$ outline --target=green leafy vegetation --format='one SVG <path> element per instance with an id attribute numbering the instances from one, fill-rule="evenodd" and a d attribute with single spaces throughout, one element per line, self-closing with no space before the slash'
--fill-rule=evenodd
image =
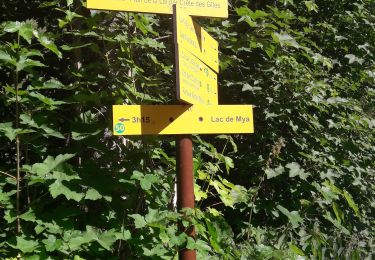
<path id="1" fill-rule="evenodd" d="M 0 258 L 49 259 L 176 259 L 180 247 L 198 250 L 198 259 L 299 259 L 303 257 L 315 259 L 371 259 L 374 250 L 375 202 L 375 6 L 374 0 L 336 1 L 321 0 L 309 1 L 231 1 L 229 19 L 198 19 L 199 23 L 220 43 L 219 104 L 255 104 L 255 135 L 194 136 L 194 162 L 196 209 L 177 213 L 175 202 L 175 142 L 172 136 L 113 137 L 111 130 L 112 104 L 174 104 L 173 40 L 171 16 L 87 10 L 82 1 L 13 1 L 0 2 L 0 137 Z M 195 240 L 180 232 L 178 226 L 179 221 L 186 228 L 194 224 L 197 236 Z"/>

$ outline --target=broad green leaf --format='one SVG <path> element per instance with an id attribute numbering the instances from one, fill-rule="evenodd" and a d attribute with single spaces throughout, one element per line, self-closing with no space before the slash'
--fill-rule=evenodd
<path id="1" fill-rule="evenodd" d="M 307 178 L 310 174 L 304 171 L 304 169 L 302 169 L 298 163 L 294 162 L 290 163 L 288 163 L 285 167 L 289 169 L 289 177 L 293 177 L 297 176 L 304 180 L 308 179 Z"/>
<path id="2" fill-rule="evenodd" d="M 92 188 L 91 188 L 86 192 L 85 199 L 92 200 L 97 200 L 102 198 L 102 194 L 101 196 L 100 193 L 96 190 Z"/>
<path id="3" fill-rule="evenodd" d="M 230 169 L 233 168 L 234 168 L 234 166 L 233 159 L 229 157 L 225 156 L 224 155 L 224 159 L 226 170 L 228 173 Z"/>
<path id="4" fill-rule="evenodd" d="M 99 230 L 91 226 L 86 226 L 86 229 L 85 236 L 89 238 L 93 241 L 97 241 L 101 246 L 107 250 L 111 250 L 111 247 L 117 239 L 116 234 L 117 236 L 117 231 L 116 233 L 113 229 L 106 231 L 102 232 Z"/>
<path id="5" fill-rule="evenodd" d="M 270 179 L 278 176 L 284 173 L 285 170 L 283 166 L 279 165 L 277 168 L 273 169 L 266 169 L 265 172 L 268 180 L 269 179 Z"/>
<path id="6" fill-rule="evenodd" d="M 138 228 L 142 228 L 146 226 L 147 224 L 144 217 L 138 214 L 137 214 L 128 215 L 134 219 L 135 227 Z"/>
<path id="7" fill-rule="evenodd" d="M 38 84 L 38 85 L 28 87 L 28 90 L 42 90 L 59 89 L 69 89 L 63 85 L 59 80 L 53 78 L 47 81 L 43 82 L 43 84 L 41 85 Z"/>
<path id="8" fill-rule="evenodd" d="M 131 234 L 129 230 L 124 230 L 120 232 L 115 233 L 117 234 L 116 235 L 117 240 L 123 240 L 125 241 L 130 239 L 131 238 Z"/>
<path id="9" fill-rule="evenodd" d="M 143 249 L 143 254 L 146 256 L 163 256 L 168 252 L 164 247 L 164 246 L 159 244 L 155 246 L 150 249 L 149 249 L 145 247 L 141 248 Z"/>
<path id="10" fill-rule="evenodd" d="M 295 253 L 301 256 L 305 256 L 305 254 L 300 248 L 295 245 L 291 244 L 289 244 L 289 246 L 290 250 L 291 250 Z"/>
<path id="11" fill-rule="evenodd" d="M 5 52 L 6 51 L 0 50 L 0 61 L 2 61 L 6 63 L 16 63 L 16 60 L 13 59 L 12 56 Z"/>
<path id="12" fill-rule="evenodd" d="M 350 231 L 343 226 L 342 226 L 340 222 L 332 218 L 331 214 L 328 212 L 327 212 L 322 216 L 326 219 L 332 223 L 337 229 L 341 230 L 344 234 L 349 235 L 350 235 Z"/>
<path id="13" fill-rule="evenodd" d="M 281 214 L 282 213 L 286 216 L 287 216 L 289 220 L 293 227 L 294 228 L 295 228 L 299 227 L 302 222 L 303 224 L 303 220 L 297 211 L 291 211 L 291 212 L 282 206 L 280 205 L 276 206 L 278 207 L 276 208 L 280 210 Z"/>
<path id="14" fill-rule="evenodd" d="M 36 174 L 40 176 L 44 176 L 49 173 L 61 164 L 74 157 L 76 155 L 74 154 L 61 154 L 54 158 L 51 156 L 49 156 L 45 159 L 43 163 L 37 163 L 32 165 L 29 169 L 31 172 Z"/>
<path id="15" fill-rule="evenodd" d="M 284 32 L 280 33 L 274 32 L 276 33 L 272 34 L 272 38 L 274 39 L 274 42 L 278 43 L 282 46 L 291 46 L 298 49 L 300 46 L 294 38 L 288 34 Z"/>
<path id="16" fill-rule="evenodd" d="M 40 61 L 27 58 L 27 56 L 23 55 L 22 55 L 16 63 L 16 69 L 18 72 L 30 69 L 30 68 L 39 67 L 43 67 L 46 66 L 42 63 Z"/>
<path id="17" fill-rule="evenodd" d="M 51 136 L 63 139 L 65 138 L 62 134 L 55 130 L 51 128 L 44 124 L 38 125 L 29 115 L 23 114 L 21 116 L 20 114 L 21 123 L 37 129 L 43 130 L 45 132 L 44 136 Z"/>
<path id="18" fill-rule="evenodd" d="M 147 174 L 140 180 L 140 184 L 143 190 L 148 190 L 150 189 L 152 184 L 157 183 L 159 181 L 159 177 L 157 175 L 151 174 Z"/>
<path id="19" fill-rule="evenodd" d="M 14 32 L 18 32 L 20 36 L 26 40 L 30 45 L 33 34 L 33 26 L 30 21 L 26 22 L 21 22 L 15 21 L 17 22 L 8 22 L 4 28 L 4 31 L 14 33 Z"/>
<path id="20" fill-rule="evenodd" d="M 52 175 L 49 175 L 45 176 L 46 179 L 50 179 L 62 181 L 80 180 L 81 179 L 78 175 L 73 173 L 74 174 L 68 174 L 64 172 L 53 170 L 52 173 Z M 61 170 L 63 170 L 62 168 Z"/>
<path id="21" fill-rule="evenodd" d="M 356 56 L 352 54 L 347 54 L 346 56 L 345 54 L 345 59 L 346 57 L 349 61 L 348 60 L 349 64 L 351 64 L 356 62 L 359 63 L 361 65 L 363 64 L 364 60 L 365 59 L 359 58 Z"/>
<path id="22" fill-rule="evenodd" d="M 314 12 L 318 12 L 318 7 L 314 0 L 312 1 L 304 1 L 305 4 L 309 12 L 316 11 Z"/>
<path id="23" fill-rule="evenodd" d="M 39 31 L 35 30 L 33 32 L 34 36 L 38 39 L 39 43 L 45 47 L 46 48 L 50 50 L 54 53 L 60 58 L 62 58 L 62 54 L 61 53 L 58 49 L 54 42 L 45 34 Z"/>
<path id="24" fill-rule="evenodd" d="M 344 219 L 344 214 L 340 208 L 337 204 L 338 203 L 333 202 L 332 205 L 332 207 L 334 211 L 337 221 L 341 224 L 341 223 Z"/>
<path id="25" fill-rule="evenodd" d="M 48 235 L 47 239 L 42 240 L 42 241 L 45 245 L 46 251 L 48 252 L 52 252 L 57 250 L 63 245 L 63 241 L 61 239 L 57 239 L 54 235 Z"/>
<path id="26" fill-rule="evenodd" d="M 235 185 L 229 182 L 224 179 L 223 178 L 221 182 L 217 180 L 211 180 L 209 185 L 213 186 L 218 193 L 224 205 L 234 208 L 234 204 L 242 202 L 246 200 L 246 189 L 243 187 L 239 185 Z"/>
<path id="27" fill-rule="evenodd" d="M 18 249 L 24 253 L 30 253 L 34 251 L 34 250 L 38 248 L 39 244 L 38 242 L 34 240 L 26 239 L 23 237 L 17 237 L 16 239 L 17 243 L 15 247 L 17 249 Z"/>
<path id="28" fill-rule="evenodd" d="M 80 248 L 81 248 L 82 245 L 90 243 L 94 241 L 95 239 L 95 237 L 93 235 L 86 232 L 84 232 L 74 231 L 73 234 L 70 234 L 68 239 L 67 234 L 63 234 L 67 237 L 63 240 L 65 240 L 69 239 L 69 248 L 74 251 Z"/>
<path id="29" fill-rule="evenodd" d="M 32 133 L 34 132 L 34 130 L 28 129 L 16 129 L 12 127 L 13 123 L 11 122 L 7 122 L 5 123 L 0 123 L 0 134 L 3 134 L 11 141 L 15 140 L 16 136 L 19 135 L 23 134 Z"/>
<path id="30" fill-rule="evenodd" d="M 200 186 L 196 184 L 194 184 L 194 192 L 195 200 L 197 201 L 201 201 L 202 199 L 206 199 L 208 195 L 207 192 L 202 191 Z"/>
<path id="31" fill-rule="evenodd" d="M 48 105 L 51 110 L 53 110 L 57 108 L 59 106 L 67 103 L 63 101 L 57 101 L 53 99 L 43 95 L 40 93 L 36 92 L 32 92 L 31 91 L 30 96 L 35 98 L 39 100 L 45 104 Z"/>
<path id="32" fill-rule="evenodd" d="M 345 190 L 344 190 L 343 194 L 348 204 L 354 211 L 357 216 L 359 216 L 359 210 L 357 204 L 355 203 L 351 194 Z"/>
<path id="33" fill-rule="evenodd" d="M 29 221 L 33 222 L 37 219 L 36 218 L 34 211 L 31 209 L 28 210 L 28 211 L 20 215 L 20 219 L 27 221 Z"/>
<path id="34" fill-rule="evenodd" d="M 84 196 L 84 194 L 82 193 L 77 192 L 70 189 L 61 182 L 62 181 L 56 180 L 54 183 L 49 186 L 49 190 L 53 198 L 57 198 L 59 195 L 63 195 L 64 196 L 69 200 L 74 200 L 78 202 L 80 202 Z"/>
<path id="35" fill-rule="evenodd" d="M 69 45 L 63 45 L 62 44 L 61 49 L 65 51 L 70 51 L 76 49 L 87 47 L 93 44 L 94 43 L 85 43 L 87 44 L 77 45 L 73 45 L 75 46 Z"/>

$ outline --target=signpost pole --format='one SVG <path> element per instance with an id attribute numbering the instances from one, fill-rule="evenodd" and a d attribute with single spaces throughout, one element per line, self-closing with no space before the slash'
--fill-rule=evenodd
<path id="1" fill-rule="evenodd" d="M 176 163 L 177 177 L 177 204 L 178 210 L 185 208 L 194 208 L 194 187 L 193 164 L 193 153 L 192 140 L 191 135 L 176 135 L 176 154 L 177 159 Z M 196 260 L 196 254 L 195 250 L 189 250 L 185 248 L 179 251 L 179 260 Z M 195 233 L 194 226 L 192 226 L 186 229 L 181 225 L 185 233 L 189 236 L 194 237 Z"/>

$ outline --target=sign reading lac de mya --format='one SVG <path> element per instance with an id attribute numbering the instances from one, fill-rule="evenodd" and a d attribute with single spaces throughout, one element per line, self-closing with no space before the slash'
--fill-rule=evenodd
<path id="1" fill-rule="evenodd" d="M 218 105 L 204 106 L 196 105 L 192 106 L 186 105 L 113 105 L 113 123 L 114 135 L 154 135 L 177 134 L 193 134 L 252 133 L 254 132 L 253 117 L 253 109 L 251 105 Z"/>
<path id="2" fill-rule="evenodd" d="M 186 13 L 190 15 L 197 16 L 209 17 L 226 18 L 228 17 L 228 0 L 87 0 L 87 8 L 93 9 L 108 10 L 113 10 L 135 12 L 153 13 L 166 14 L 173 14 L 172 6 L 175 4 L 184 9 Z"/>

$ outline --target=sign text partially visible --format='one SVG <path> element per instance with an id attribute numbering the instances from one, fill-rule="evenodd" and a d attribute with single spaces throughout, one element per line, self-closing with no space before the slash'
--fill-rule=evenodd
<path id="1" fill-rule="evenodd" d="M 197 105 L 193 106 L 185 105 L 113 105 L 113 125 L 114 135 L 152 135 L 175 134 L 220 134 L 225 133 L 229 134 L 234 133 L 254 133 L 252 105 L 221 105 L 201 106 Z"/>
<path id="2" fill-rule="evenodd" d="M 174 3 L 184 9 L 187 14 L 195 16 L 211 17 L 226 18 L 228 17 L 228 0 L 87 0 L 87 8 L 94 9 L 109 10 L 113 10 L 135 12 L 153 13 L 166 14 L 172 14 L 173 12 L 172 7 Z"/>
<path id="3" fill-rule="evenodd" d="M 210 105 L 218 105 L 218 95 L 217 74 L 195 56 L 185 49 L 181 47 L 177 47 L 176 69 L 177 77 L 177 86 L 176 84 L 177 99 L 191 104 Z"/>
<path id="4" fill-rule="evenodd" d="M 218 42 L 211 36 L 188 15 L 184 9 L 176 5 L 174 8 L 174 25 L 175 45 L 184 47 L 210 67 L 216 72 L 220 71 L 219 70 L 218 49 Z"/>

